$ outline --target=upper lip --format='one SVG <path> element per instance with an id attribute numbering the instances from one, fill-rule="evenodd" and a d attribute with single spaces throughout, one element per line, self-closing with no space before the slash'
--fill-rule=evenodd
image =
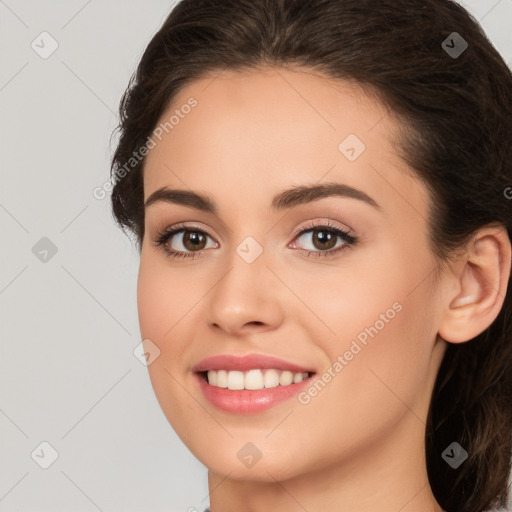
<path id="1" fill-rule="evenodd" d="M 287 370 L 296 373 L 314 373 L 314 370 L 294 363 L 289 362 L 279 358 L 258 354 L 250 354 L 245 356 L 239 357 L 231 355 L 219 355 L 206 358 L 201 361 L 191 369 L 195 372 L 202 372 L 210 370 L 221 370 L 232 371 L 230 370 L 247 371 L 253 369 L 266 369 Z"/>

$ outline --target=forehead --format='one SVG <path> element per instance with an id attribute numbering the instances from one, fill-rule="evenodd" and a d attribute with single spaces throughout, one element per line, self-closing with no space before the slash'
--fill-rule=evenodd
<path id="1" fill-rule="evenodd" d="M 197 80 L 182 89 L 161 117 L 159 126 L 164 127 L 159 140 L 146 159 L 144 171 L 144 195 L 146 200 L 152 192 L 161 187 L 188 188 L 221 196 L 223 191 L 238 187 L 249 201 L 256 192 L 271 195 L 290 186 L 326 181 L 337 181 L 395 201 L 400 195 L 421 201 L 425 200 L 425 190 L 397 154 L 393 137 L 399 133 L 400 125 L 384 105 L 357 84 L 329 79 L 315 71 L 304 69 L 263 68 L 258 70 L 221 72 Z M 193 108 L 188 108 L 192 100 L 196 103 Z"/>

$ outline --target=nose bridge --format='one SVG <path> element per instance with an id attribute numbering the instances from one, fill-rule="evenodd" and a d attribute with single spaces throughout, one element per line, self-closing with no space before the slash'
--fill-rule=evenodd
<path id="1" fill-rule="evenodd" d="M 279 321 L 282 310 L 274 286 L 271 281 L 274 277 L 267 267 L 269 260 L 267 250 L 255 237 L 248 235 L 241 242 L 233 246 L 229 255 L 225 255 L 223 266 L 222 276 L 214 287 L 210 295 L 209 306 L 210 322 L 218 325 L 228 331 L 234 332 L 248 323 L 275 325 Z"/>
<path id="2" fill-rule="evenodd" d="M 233 306 L 237 300 L 247 303 L 255 299 L 261 304 L 261 300 L 258 297 L 265 295 L 263 289 L 269 277 L 265 275 L 269 272 L 266 265 L 268 259 L 263 246 L 253 236 L 247 236 L 239 243 L 231 247 L 230 254 L 226 256 L 224 261 L 226 272 L 216 287 L 215 293 L 217 297 L 217 301 L 222 300 L 233 301 Z"/>

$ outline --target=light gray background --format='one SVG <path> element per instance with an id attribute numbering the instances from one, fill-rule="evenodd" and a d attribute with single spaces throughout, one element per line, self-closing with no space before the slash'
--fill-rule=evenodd
<path id="1" fill-rule="evenodd" d="M 0 0 L 0 398 L 0 511 L 117 511 L 186 512 L 193 507 L 202 512 L 208 504 L 207 471 L 186 449 L 167 422 L 155 398 L 145 366 L 132 353 L 141 341 L 136 306 L 137 252 L 133 243 L 113 224 L 108 196 L 102 200 L 94 199 L 92 190 L 108 181 L 112 144 L 108 141 L 117 123 L 117 104 L 147 44 L 175 3 L 170 0 L 61 0 Z M 469 0 L 463 4 L 479 19 L 491 40 L 509 64 L 512 60 L 512 0 Z M 51 56 L 44 60 L 30 46 L 43 30 L 49 32 L 59 46 Z M 31 249 L 45 236 L 58 248 L 56 254 L 43 263 Z M 58 459 L 46 470 L 39 466 L 51 452 L 41 444 L 45 440 L 58 452 Z"/>

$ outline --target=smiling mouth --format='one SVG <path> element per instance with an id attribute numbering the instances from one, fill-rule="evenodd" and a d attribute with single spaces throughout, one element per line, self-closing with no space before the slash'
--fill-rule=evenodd
<path id="1" fill-rule="evenodd" d="M 286 370 L 272 369 L 252 369 L 247 371 L 229 370 L 223 370 L 221 369 L 198 372 L 201 376 L 210 386 L 232 390 L 259 390 L 278 387 L 284 387 L 299 383 L 313 376 L 315 372 L 294 372 Z"/>

